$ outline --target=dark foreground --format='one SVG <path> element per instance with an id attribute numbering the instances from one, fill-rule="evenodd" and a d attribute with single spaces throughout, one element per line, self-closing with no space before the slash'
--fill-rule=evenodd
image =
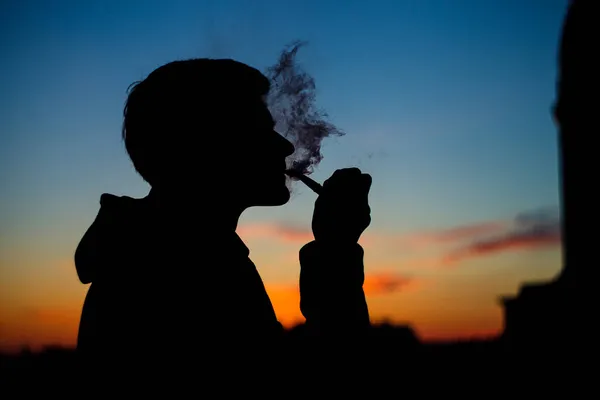
<path id="1" fill-rule="evenodd" d="M 341 354 L 342 362 L 327 364 L 321 360 L 308 360 L 295 356 L 282 358 L 291 362 L 266 373 L 264 360 L 253 362 L 259 379 L 252 378 L 257 386 L 281 383 L 281 379 L 272 377 L 273 371 L 287 376 L 285 387 L 294 386 L 294 390 L 314 384 L 320 379 L 342 391 L 369 388 L 372 397 L 381 397 L 372 391 L 393 390 L 399 394 L 410 387 L 411 393 L 434 393 L 442 394 L 472 392 L 479 395 L 486 393 L 483 397 L 498 396 L 502 392 L 512 392 L 527 387 L 534 387 L 545 392 L 553 391 L 556 384 L 566 385 L 579 374 L 576 365 L 567 369 L 562 360 L 553 359 L 551 352 L 545 357 L 532 359 L 509 351 L 501 338 L 495 338 L 447 343 L 421 343 L 410 328 L 387 325 L 378 325 L 373 328 L 373 333 L 359 353 L 349 345 L 346 354 Z M 18 354 L 0 355 L 0 396 L 7 398 L 48 397 L 51 392 L 66 397 L 79 397 L 91 389 L 78 387 L 76 378 L 81 371 L 74 349 L 50 347 L 41 352 L 22 351 Z M 176 370 L 188 371 L 194 385 L 214 382 L 213 377 L 206 382 L 208 366 L 202 364 L 202 360 L 187 360 L 184 348 L 181 352 L 183 368 L 176 366 Z M 228 364 L 215 375 L 231 380 L 238 380 L 239 376 L 232 377 Z M 103 379 L 96 380 L 94 392 L 100 391 L 110 383 Z M 293 343 L 297 343 L 298 328 L 287 332 Z M 225 385 L 230 390 L 249 390 L 243 385 Z M 155 381 L 137 377 L 144 382 L 143 387 L 154 387 Z M 111 365 L 100 366 L 104 373 L 111 371 Z M 340 339 L 338 348 L 343 350 L 345 341 Z M 131 371 L 132 377 L 136 377 L 136 371 Z M 336 384 L 331 383 L 333 379 L 338 379 Z"/>
<path id="2" fill-rule="evenodd" d="M 419 341 L 413 331 L 409 328 L 383 324 L 373 327 L 372 334 L 365 346 L 368 353 L 363 357 L 368 357 L 371 362 L 376 361 L 384 366 L 388 363 L 396 364 L 400 361 L 409 359 L 413 360 L 432 361 L 438 363 L 452 362 L 458 360 L 463 364 L 467 362 L 496 362 L 502 354 L 502 345 L 500 340 L 496 338 L 448 343 L 423 343 Z M 75 349 L 56 347 L 48 347 L 41 352 L 33 352 L 24 350 L 17 354 L 8 354 L 0 355 L 1 379 L 4 383 L 8 379 L 16 379 L 25 377 L 29 379 L 53 376 L 65 379 L 76 369 L 77 361 Z M 286 332 L 292 344 L 297 342 L 299 327 Z M 186 354 L 183 349 L 182 355 Z"/>

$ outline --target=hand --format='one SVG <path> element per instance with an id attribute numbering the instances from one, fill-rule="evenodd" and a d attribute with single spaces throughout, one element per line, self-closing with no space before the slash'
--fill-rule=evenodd
<path id="1" fill-rule="evenodd" d="M 370 209 L 368 202 L 368 196 L 372 181 L 371 175 L 362 173 L 358 168 L 339 169 L 328 179 L 324 182 L 322 191 L 315 203 L 312 224 L 313 233 L 316 241 L 340 244 L 350 244 L 357 243 L 361 235 L 371 222 Z"/>

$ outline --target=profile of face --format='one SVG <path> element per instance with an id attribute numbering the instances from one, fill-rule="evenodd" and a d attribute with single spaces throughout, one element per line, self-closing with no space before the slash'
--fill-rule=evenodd
<path id="1" fill-rule="evenodd" d="M 264 101 L 260 98 L 247 102 L 243 112 L 236 113 L 239 118 L 235 140 L 231 143 L 232 151 L 235 155 L 234 163 L 241 174 L 240 182 L 235 183 L 237 194 L 246 207 L 259 206 L 276 206 L 286 204 L 290 198 L 290 192 L 286 184 L 287 178 L 285 174 L 286 166 L 286 158 L 293 154 L 295 149 L 292 143 L 275 131 L 275 122 Z"/>
<path id="2" fill-rule="evenodd" d="M 187 119 L 183 120 L 182 129 L 189 132 L 200 132 L 189 136 L 189 141 L 183 140 L 175 143 L 176 149 L 169 148 L 169 144 L 163 143 L 162 163 L 164 175 L 161 179 L 163 187 L 174 186 L 176 191 L 186 187 L 197 193 L 194 187 L 198 183 L 214 201 L 242 208 L 257 206 L 277 206 L 285 204 L 290 198 L 286 173 L 286 158 L 294 153 L 295 149 L 292 143 L 274 130 L 275 123 L 269 110 L 264 101 L 259 97 L 255 99 L 239 99 L 224 107 L 225 111 L 211 118 Z M 210 137 L 204 141 L 202 148 L 198 148 L 197 135 Z"/>

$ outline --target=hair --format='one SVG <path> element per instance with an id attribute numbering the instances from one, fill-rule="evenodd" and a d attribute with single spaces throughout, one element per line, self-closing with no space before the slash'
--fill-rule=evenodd
<path id="1" fill-rule="evenodd" d="M 209 130 L 227 118 L 231 121 L 231 113 L 244 107 L 244 101 L 251 99 L 264 98 L 270 90 L 270 82 L 260 71 L 245 64 L 229 59 L 212 59 L 202 58 L 170 62 L 156 69 L 143 80 L 130 85 L 123 115 L 122 137 L 128 154 L 137 172 L 151 185 L 155 184 L 165 164 L 173 154 L 164 154 L 189 146 L 192 135 L 202 135 L 202 141 L 206 141 L 217 132 L 202 132 L 202 126 Z"/>

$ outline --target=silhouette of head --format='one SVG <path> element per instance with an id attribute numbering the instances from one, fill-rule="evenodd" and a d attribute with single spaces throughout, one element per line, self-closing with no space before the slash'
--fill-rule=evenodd
<path id="1" fill-rule="evenodd" d="M 290 196 L 284 173 L 286 167 L 285 158 L 294 152 L 294 146 L 274 130 L 274 122 L 264 100 L 270 89 L 270 82 L 261 72 L 240 62 L 227 59 L 191 59 L 172 62 L 157 68 L 144 81 L 133 83 L 124 110 L 124 120 L 122 133 L 126 148 L 136 170 L 154 189 L 182 193 L 200 194 L 202 198 L 228 205 L 233 201 L 237 207 L 285 204 Z"/>

